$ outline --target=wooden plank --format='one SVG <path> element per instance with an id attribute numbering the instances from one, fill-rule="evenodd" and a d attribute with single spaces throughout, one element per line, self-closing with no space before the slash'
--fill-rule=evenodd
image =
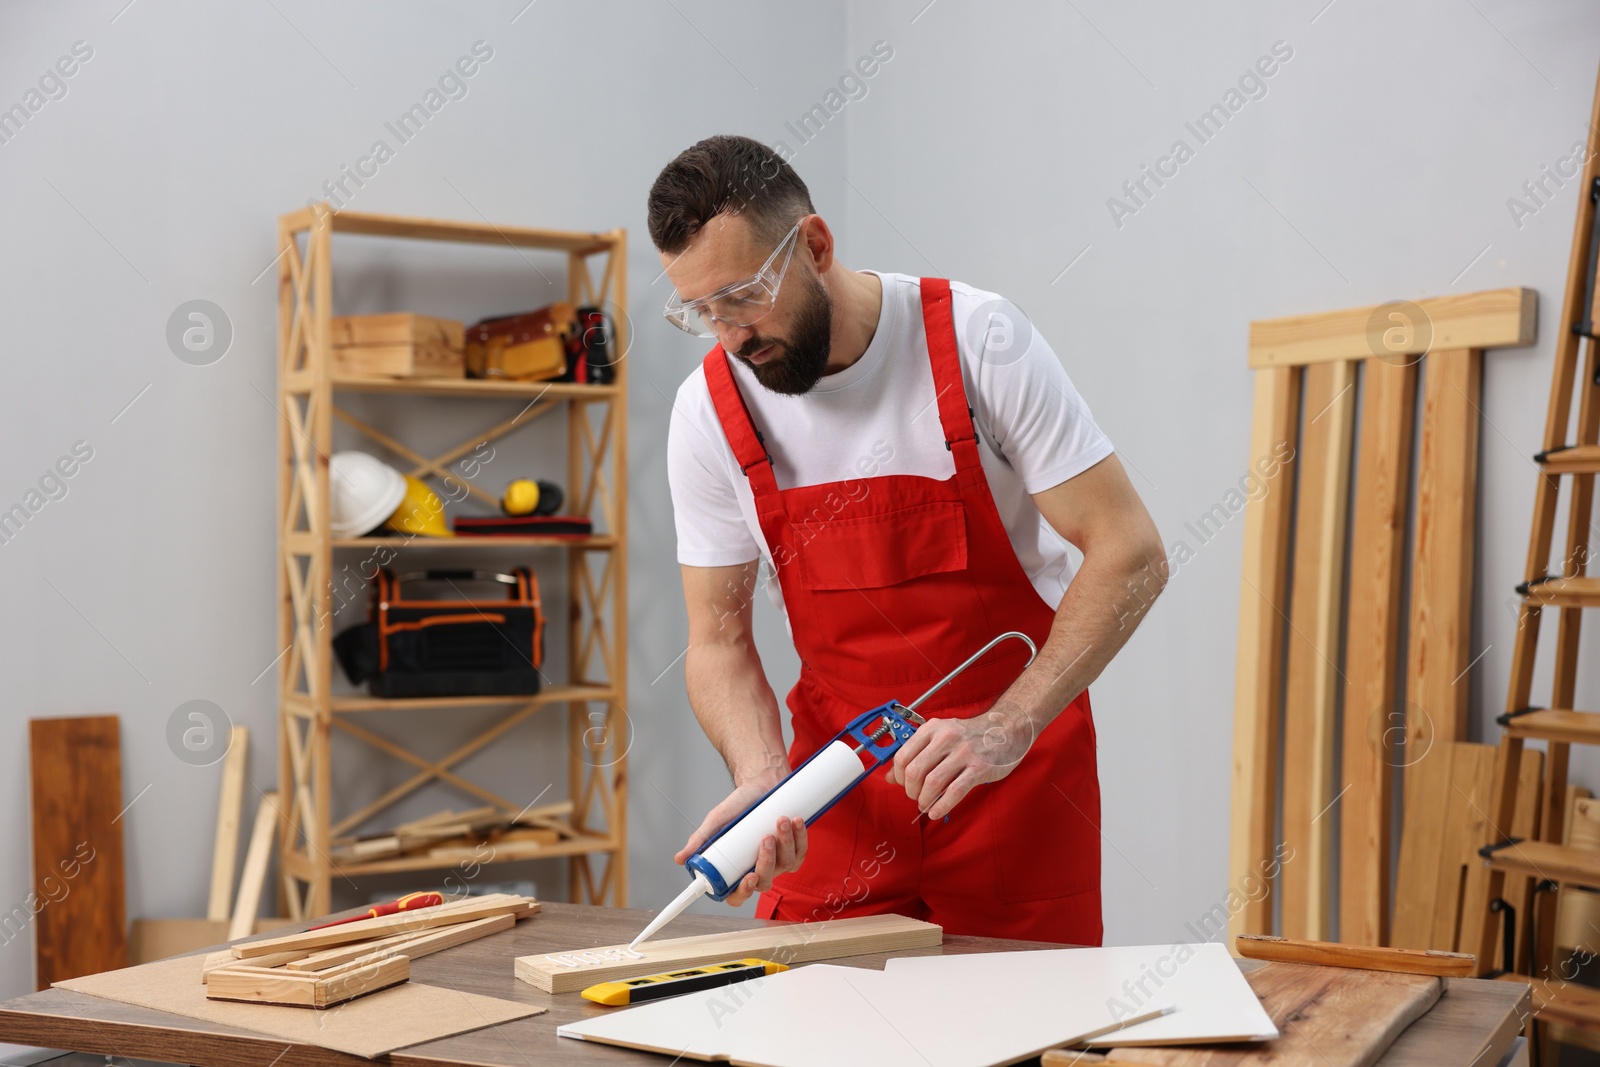
<path id="1" fill-rule="evenodd" d="M 1475 852 L 1485 828 L 1496 755 L 1496 746 L 1440 741 L 1409 772 L 1397 883 L 1391 948 L 1455 950 L 1467 865 L 1478 863 Z"/>
<path id="2" fill-rule="evenodd" d="M 228 933 L 228 940 L 235 940 L 248 936 L 253 928 L 266 880 L 279 814 L 276 792 L 263 793 L 259 803 L 244 867 L 240 880 L 239 891 Z"/>
<path id="3" fill-rule="evenodd" d="M 228 922 L 231 912 L 231 902 L 242 816 L 243 795 L 248 768 L 248 728 L 234 725 L 230 730 L 228 747 L 225 755 L 213 854 L 213 858 L 207 919 Z"/>
<path id="4" fill-rule="evenodd" d="M 1250 324 L 1249 365 L 1257 369 L 1389 356 L 1413 355 L 1456 349 L 1479 349 L 1528 346 L 1535 342 L 1537 319 L 1537 293 L 1532 288 L 1510 288 L 1442 296 L 1410 302 L 1391 302 L 1402 316 L 1416 317 L 1413 308 L 1423 312 L 1420 321 L 1393 320 L 1378 305 L 1255 321 Z"/>
<path id="5" fill-rule="evenodd" d="M 1335 711 L 1339 673 L 1340 618 L 1356 372 L 1354 362 L 1317 364 L 1305 370 L 1301 441 L 1296 463 L 1299 471 L 1285 705 L 1283 765 L 1296 771 L 1283 782 L 1283 840 L 1295 860 L 1283 866 L 1280 883 L 1282 928 L 1286 937 L 1325 940 L 1329 934 L 1333 819 L 1327 817 L 1334 798 L 1333 773 Z"/>
<path id="6" fill-rule="evenodd" d="M 1443 979 L 1431 976 L 1279 962 L 1270 962 L 1245 975 L 1283 1036 L 1261 1044 L 1150 1048 L 1110 1048 L 1099 1063 L 1181 1067 L 1371 1067 L 1401 1034 L 1440 1000 Z M 1077 1053 L 1053 1049 L 1041 1056 L 1041 1067 L 1077 1067 Z"/>
<path id="7" fill-rule="evenodd" d="M 1423 376 L 1423 409 L 1417 478 L 1417 498 L 1411 578 L 1407 676 L 1408 711 L 1407 736 L 1410 758 L 1419 760 L 1435 740 L 1465 740 L 1466 734 L 1474 559 L 1481 352 L 1473 350 L 1435 352 L 1427 358 Z"/>
<path id="8" fill-rule="evenodd" d="M 1488 812 L 1491 804 L 1496 746 L 1461 742 L 1454 745 L 1453 765 L 1437 875 L 1432 931 L 1428 945 L 1418 947 L 1453 950 L 1457 947 L 1469 871 L 1483 867 L 1476 853 L 1487 831 Z"/>
<path id="9" fill-rule="evenodd" d="M 287 964 L 287 970 L 299 972 L 319 971 L 361 960 L 372 961 L 392 955 L 402 955 L 415 959 L 512 928 L 517 920 L 517 915 L 503 914 L 440 928 L 420 934 L 407 934 L 361 943 L 300 958 Z"/>
<path id="10" fill-rule="evenodd" d="M 515 976 L 549 993 L 572 992 L 598 982 L 617 980 L 751 956 L 792 964 L 861 954 L 927 947 L 941 944 L 943 932 L 940 926 L 892 914 L 881 914 L 810 923 L 776 924 L 758 929 L 649 941 L 633 951 L 625 944 L 519 957 L 515 959 Z"/>
<path id="11" fill-rule="evenodd" d="M 1394 700 L 1397 676 L 1402 570 L 1416 373 L 1414 361 L 1376 358 L 1364 362 L 1361 429 L 1357 463 L 1346 640 L 1341 779 L 1346 790 L 1340 800 L 1340 940 L 1350 944 L 1381 945 L 1388 943 L 1394 750 L 1391 731 L 1404 725 Z"/>
<path id="12" fill-rule="evenodd" d="M 127 939 L 122 818 L 125 800 L 122 793 L 119 719 L 115 716 L 29 720 L 33 868 L 32 891 L 26 908 L 33 913 L 38 989 L 68 978 L 126 966 Z"/>
<path id="13" fill-rule="evenodd" d="M 538 903 L 526 898 L 514 898 L 509 900 L 484 900 L 458 905 L 448 904 L 346 923 L 333 927 L 234 945 L 232 951 L 236 958 L 244 959 L 292 949 L 311 950 L 345 944 L 387 934 L 406 931 L 420 931 L 499 914 L 525 914 L 538 911 Z"/>
<path id="14" fill-rule="evenodd" d="M 339 973 L 324 976 L 279 972 L 263 968 L 224 968 L 208 974 L 205 986 L 206 997 L 211 1000 L 225 1000 L 307 1007 L 322 1009 L 408 980 L 410 963 L 407 957 L 395 956 L 353 969 L 339 969 Z"/>
<path id="15" fill-rule="evenodd" d="M 1262 935 L 1243 935 L 1237 939 L 1237 953 L 1243 957 L 1268 961 L 1312 964 L 1450 977 L 1464 977 L 1470 975 L 1476 961 L 1471 954 L 1432 950 L 1411 950 L 1304 940 Z"/>
<path id="16" fill-rule="evenodd" d="M 1292 460 L 1297 431 L 1300 372 L 1290 367 L 1256 373 L 1250 456 L 1251 468 L 1265 481 L 1266 491 L 1246 505 L 1235 696 L 1229 880 L 1245 903 L 1230 914 L 1229 933 L 1269 933 L 1272 910 L 1271 894 L 1244 891 L 1263 882 L 1274 861 L 1278 742 L 1278 700 L 1283 668 L 1283 608 L 1287 600 L 1288 535 L 1294 470 Z"/>

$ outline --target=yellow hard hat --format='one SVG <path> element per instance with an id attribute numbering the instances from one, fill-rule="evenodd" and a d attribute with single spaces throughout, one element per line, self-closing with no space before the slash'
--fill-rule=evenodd
<path id="1" fill-rule="evenodd" d="M 406 486 L 404 498 L 386 522 L 386 526 L 399 532 L 432 537 L 451 537 L 455 536 L 445 519 L 443 501 L 428 485 L 411 475 L 405 475 Z"/>

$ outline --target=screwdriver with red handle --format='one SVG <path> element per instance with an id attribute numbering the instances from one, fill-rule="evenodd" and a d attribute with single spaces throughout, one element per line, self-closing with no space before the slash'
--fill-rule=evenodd
<path id="1" fill-rule="evenodd" d="M 330 922 L 308 927 L 308 931 L 322 929 L 368 918 L 374 918 L 425 907 L 443 905 L 443 895 L 435 891 L 412 892 L 393 901 L 372 906 L 363 913 Z"/>

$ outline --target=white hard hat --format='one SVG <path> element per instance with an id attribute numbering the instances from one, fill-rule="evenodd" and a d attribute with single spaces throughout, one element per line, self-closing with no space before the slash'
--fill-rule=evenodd
<path id="1" fill-rule="evenodd" d="M 361 536 L 381 525 L 402 502 L 406 489 L 405 479 L 401 472 L 366 453 L 358 451 L 346 451 L 331 455 L 329 465 L 330 526 L 333 537 L 342 539 Z"/>

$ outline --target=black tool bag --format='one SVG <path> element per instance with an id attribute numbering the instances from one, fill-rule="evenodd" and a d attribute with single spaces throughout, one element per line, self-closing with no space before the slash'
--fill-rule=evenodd
<path id="1" fill-rule="evenodd" d="M 366 683 L 372 695 L 386 698 L 528 694 L 539 692 L 544 620 L 536 577 L 524 566 L 505 573 L 458 570 L 434 570 L 399 575 L 380 569 L 373 589 L 368 621 L 341 632 L 332 643 L 346 675 L 356 684 Z M 496 583 L 503 599 L 464 599 L 460 585 Z M 414 596 L 416 585 L 447 586 L 461 596 L 456 599 L 427 599 Z"/>
<path id="2" fill-rule="evenodd" d="M 603 385 L 610 384 L 615 380 L 615 328 L 609 317 L 598 307 L 584 306 L 577 309 L 577 328 L 565 335 L 566 370 L 556 381 Z"/>

